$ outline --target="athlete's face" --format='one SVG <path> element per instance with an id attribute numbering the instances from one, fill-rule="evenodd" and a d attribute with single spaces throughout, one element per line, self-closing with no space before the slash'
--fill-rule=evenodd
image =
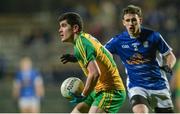
<path id="1" fill-rule="evenodd" d="M 140 33 L 140 28 L 142 21 L 142 19 L 136 14 L 125 14 L 123 20 L 123 24 L 126 28 L 130 36 L 135 37 Z"/>
<path id="2" fill-rule="evenodd" d="M 73 34 L 74 36 L 73 29 L 70 24 L 68 24 L 66 20 L 62 20 L 64 21 L 59 22 L 59 31 L 58 29 L 59 33 L 60 37 L 61 37 L 61 41 L 64 42 L 71 42 L 73 39 Z"/>
<path id="3" fill-rule="evenodd" d="M 26 57 L 27 58 L 23 58 L 20 63 L 21 70 L 23 71 L 27 71 L 31 70 L 32 66 L 32 62 L 31 59 Z"/>

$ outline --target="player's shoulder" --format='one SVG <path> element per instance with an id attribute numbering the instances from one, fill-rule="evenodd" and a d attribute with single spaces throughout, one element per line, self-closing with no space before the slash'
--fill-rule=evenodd
<path id="1" fill-rule="evenodd" d="M 129 36 L 127 31 L 124 31 L 122 32 L 118 34 L 117 34 L 113 37 L 111 38 L 115 41 L 120 40 L 120 42 L 123 38 L 124 39 Z"/>
<path id="2" fill-rule="evenodd" d="M 111 39 L 105 44 L 109 44 L 113 45 L 119 43 L 120 43 L 126 39 L 127 36 L 128 38 L 128 34 L 127 31 L 124 31 L 120 33 L 115 35 L 116 36 L 111 37 Z"/>
<path id="3" fill-rule="evenodd" d="M 157 41 L 161 36 L 159 32 L 155 30 L 145 27 L 143 27 L 141 28 L 141 32 L 140 36 L 143 40 L 147 40 L 148 39 L 152 41 Z"/>
<path id="4" fill-rule="evenodd" d="M 83 32 L 82 32 L 79 37 L 81 37 L 79 39 L 84 43 L 91 42 L 98 39 L 95 38 L 95 37 L 90 34 Z"/>
<path id="5" fill-rule="evenodd" d="M 37 76 L 35 75 L 39 75 L 39 73 L 40 73 L 38 69 L 34 68 L 32 69 L 31 70 L 32 75 Z"/>
<path id="6" fill-rule="evenodd" d="M 82 46 L 86 44 L 88 41 L 89 43 L 89 38 L 91 37 L 90 34 L 84 33 L 85 32 L 81 32 L 79 36 L 75 41 L 76 44 L 80 46 L 81 45 Z"/>
<path id="7" fill-rule="evenodd" d="M 143 34 L 146 35 L 155 35 L 159 34 L 159 32 L 151 28 L 146 27 L 142 27 L 141 29 Z"/>

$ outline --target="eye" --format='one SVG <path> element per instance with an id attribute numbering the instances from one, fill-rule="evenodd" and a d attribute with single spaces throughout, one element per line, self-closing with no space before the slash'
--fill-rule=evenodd
<path id="1" fill-rule="evenodd" d="M 130 19 L 127 19 L 124 21 L 129 22 L 130 22 Z"/>
<path id="2" fill-rule="evenodd" d="M 61 27 L 66 27 L 68 25 L 64 23 L 63 24 L 62 22 Z"/>
<path id="3" fill-rule="evenodd" d="M 132 22 L 136 22 L 138 20 L 136 18 L 132 18 Z"/>

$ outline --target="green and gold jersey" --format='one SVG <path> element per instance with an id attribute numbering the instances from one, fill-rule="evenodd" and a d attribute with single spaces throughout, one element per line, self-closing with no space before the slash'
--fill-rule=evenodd
<path id="1" fill-rule="evenodd" d="M 178 61 L 177 59 L 176 68 L 175 74 L 174 78 L 177 78 L 175 79 L 176 89 L 179 89 L 180 91 L 180 58 Z"/>
<path id="2" fill-rule="evenodd" d="M 78 62 L 80 65 L 86 76 L 88 76 L 88 72 L 87 67 L 88 63 L 93 60 L 96 60 L 101 72 L 101 74 L 99 78 L 95 88 L 96 92 L 98 92 L 104 90 L 110 90 L 114 89 L 121 90 L 125 90 L 124 86 L 118 71 L 116 64 L 108 50 L 104 48 L 104 46 L 96 39 L 92 36 L 89 34 L 82 32 L 81 32 L 78 38 L 77 37 L 74 43 L 74 54 L 78 61 Z"/>

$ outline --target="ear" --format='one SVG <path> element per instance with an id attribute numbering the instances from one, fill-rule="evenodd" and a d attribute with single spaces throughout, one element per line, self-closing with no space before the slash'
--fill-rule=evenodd
<path id="1" fill-rule="evenodd" d="M 126 20 L 122 19 L 122 22 L 125 27 L 125 21 Z"/>
<path id="2" fill-rule="evenodd" d="M 73 28 L 73 32 L 75 33 L 79 32 L 79 26 L 78 25 L 74 25 Z"/>

